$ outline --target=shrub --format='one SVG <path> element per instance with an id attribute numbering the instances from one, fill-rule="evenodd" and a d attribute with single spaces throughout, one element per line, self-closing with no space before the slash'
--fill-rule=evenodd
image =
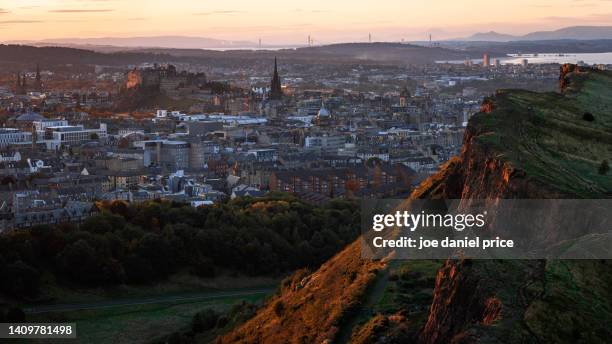
<path id="1" fill-rule="evenodd" d="M 285 308 L 284 302 L 281 300 L 277 300 L 279 301 L 276 301 L 273 307 L 274 312 L 278 317 L 282 316 L 283 313 Z"/>
<path id="2" fill-rule="evenodd" d="M 589 122 L 593 122 L 595 119 L 592 113 L 588 112 L 585 112 L 583 115 L 582 119 Z"/>
<path id="3" fill-rule="evenodd" d="M 216 328 L 221 329 L 225 327 L 229 322 L 229 319 L 225 316 L 220 316 L 217 320 L 216 324 Z"/>
<path id="4" fill-rule="evenodd" d="M 609 164 L 607 160 L 603 160 L 598 170 L 599 174 L 603 175 L 607 175 L 610 169 Z"/>
<path id="5" fill-rule="evenodd" d="M 208 309 L 198 313 L 193 317 L 192 322 L 192 331 L 195 333 L 201 333 L 209 330 L 214 328 L 219 320 L 220 315 L 212 309 Z"/>
<path id="6" fill-rule="evenodd" d="M 21 308 L 16 307 L 12 307 L 10 308 L 9 308 L 6 314 L 6 321 L 12 323 L 24 323 L 26 320 L 26 316 L 24 312 Z"/>
<path id="7" fill-rule="evenodd" d="M 0 282 L 0 286 L 2 290 L 12 295 L 15 295 L 19 297 L 32 297 L 38 294 L 40 286 L 40 272 L 23 261 L 18 261 L 8 265 L 4 268 L 3 277 Z"/>

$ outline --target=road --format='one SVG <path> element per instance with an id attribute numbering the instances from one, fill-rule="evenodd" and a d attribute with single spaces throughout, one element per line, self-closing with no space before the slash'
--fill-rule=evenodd
<path id="1" fill-rule="evenodd" d="M 134 298 L 119 299 L 87 303 L 65 304 L 37 305 L 25 306 L 23 311 L 27 314 L 36 314 L 56 312 L 61 312 L 85 310 L 91 310 L 127 306 L 154 304 L 192 302 L 211 300 L 233 297 L 244 297 L 265 294 L 269 294 L 274 292 L 277 288 L 271 288 L 265 289 L 262 288 L 258 289 L 247 289 L 243 290 L 197 293 L 174 295 L 164 295 L 152 297 Z"/>

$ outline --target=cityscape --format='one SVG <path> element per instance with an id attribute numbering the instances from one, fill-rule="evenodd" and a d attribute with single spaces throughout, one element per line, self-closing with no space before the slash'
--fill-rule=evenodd
<path id="1" fill-rule="evenodd" d="M 413 2 L 385 0 L 380 3 L 346 1 L 295 3 L 232 1 L 224 3 L 147 0 L 27 0 L 0 4 L 0 338 L 3 343 L 283 344 L 608 343 L 612 337 L 611 259 L 612 141 L 612 2 L 575 0 L 495 2 L 481 0 Z"/>
<path id="2" fill-rule="evenodd" d="M 458 154 L 469 118 L 480 110 L 480 103 L 499 85 L 537 89 L 552 87 L 558 77 L 558 66 L 551 64 L 502 64 L 485 54 L 480 64 L 467 60 L 460 64 L 439 63 L 427 66 L 407 66 L 287 64 L 270 57 L 268 63 L 234 69 L 215 65 L 146 63 L 124 68 L 97 66 L 89 72 L 51 71 L 38 64 L 5 77 L 0 96 L 4 116 L 0 140 L 2 151 L 2 230 L 81 220 L 92 213 L 94 202 L 104 200 L 139 202 L 164 198 L 198 206 L 243 196 L 260 197 L 269 192 L 289 192 L 308 202 L 320 204 L 334 198 L 398 198 L 406 196 L 451 157 Z"/>

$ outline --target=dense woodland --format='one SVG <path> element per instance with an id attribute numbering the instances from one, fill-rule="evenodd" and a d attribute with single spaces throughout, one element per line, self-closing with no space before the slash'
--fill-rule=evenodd
<path id="1" fill-rule="evenodd" d="M 109 286 L 121 284 L 142 284 L 162 280 L 184 268 L 198 276 L 209 277 L 228 272 L 250 275 L 277 275 L 303 267 L 316 267 L 358 236 L 360 220 L 357 203 L 337 200 L 322 206 L 309 205 L 287 195 L 279 194 L 262 199 L 237 199 L 218 205 L 193 208 L 185 204 L 166 201 L 155 201 L 132 205 L 119 201 L 97 204 L 100 213 L 79 224 L 62 224 L 54 226 L 39 226 L 24 230 L 15 231 L 0 237 L 0 291 L 9 296 L 31 298 L 36 297 L 43 286 L 39 276 L 50 273 L 61 283 L 84 286 Z"/>

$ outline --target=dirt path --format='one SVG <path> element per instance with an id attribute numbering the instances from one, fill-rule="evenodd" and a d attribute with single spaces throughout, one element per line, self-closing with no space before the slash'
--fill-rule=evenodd
<path id="1" fill-rule="evenodd" d="M 364 320 L 369 318 L 373 315 L 375 306 L 379 303 L 383 296 L 389 280 L 390 271 L 397 266 L 398 262 L 399 261 L 391 260 L 386 265 L 384 269 L 379 272 L 373 285 L 369 289 L 365 300 L 362 306 L 360 307 L 358 312 L 353 316 L 341 327 L 334 343 L 339 344 L 349 343 L 354 329 Z"/>

